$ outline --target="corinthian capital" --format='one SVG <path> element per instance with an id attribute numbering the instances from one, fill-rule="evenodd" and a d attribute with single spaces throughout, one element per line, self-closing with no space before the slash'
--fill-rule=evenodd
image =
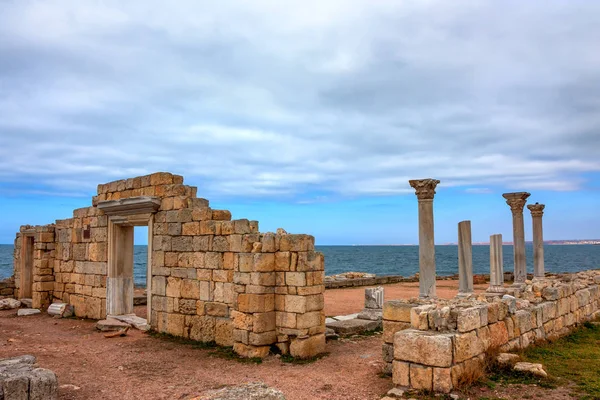
<path id="1" fill-rule="evenodd" d="M 543 215 L 543 211 L 545 207 L 545 205 L 544 204 L 534 203 L 536 204 L 531 204 L 526 207 L 530 210 L 532 217 L 542 217 Z"/>
<path id="2" fill-rule="evenodd" d="M 421 179 L 419 180 L 409 180 L 410 186 L 414 188 L 419 201 L 420 200 L 432 200 L 436 192 L 435 191 L 436 186 L 441 182 L 435 179 Z"/>
<path id="3" fill-rule="evenodd" d="M 502 195 L 506 200 L 506 202 L 510 207 L 513 214 L 518 213 L 522 213 L 528 197 L 531 195 L 527 192 L 516 192 L 512 193 L 506 193 Z"/>

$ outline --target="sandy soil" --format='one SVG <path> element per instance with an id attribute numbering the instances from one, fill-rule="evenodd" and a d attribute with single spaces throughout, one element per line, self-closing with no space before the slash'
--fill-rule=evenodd
<path id="1" fill-rule="evenodd" d="M 16 317 L 16 310 L 0 311 L 0 358 L 29 354 L 36 356 L 40 366 L 53 370 L 58 376 L 60 385 L 75 385 L 78 389 L 62 388 L 59 399 L 192 399 L 207 390 L 253 381 L 261 381 L 282 391 L 288 400 L 303 399 L 380 399 L 393 385 L 390 378 L 383 378 L 379 375 L 382 365 L 380 336 L 329 342 L 327 348 L 328 356 L 309 364 L 302 365 L 283 363 L 277 356 L 270 356 L 259 365 L 243 363 L 214 356 L 211 351 L 152 337 L 135 329 L 125 337 L 108 339 L 95 330 L 95 320 L 54 319 L 45 314 L 26 317 Z M 358 312 L 363 308 L 364 288 L 326 290 L 326 315 L 337 315 Z M 411 297 L 418 294 L 418 282 L 386 285 L 386 299 Z M 523 388 L 507 387 L 492 391 L 477 388 L 469 394 L 470 398 L 488 397 L 493 393 L 497 397 L 518 399 L 523 393 Z M 527 387 L 526 391 L 532 398 L 569 399 L 568 390 L 553 391 Z M 438 281 L 438 296 L 453 297 L 457 290 L 457 281 Z M 145 316 L 145 306 L 137 306 L 136 315 Z M 486 285 L 476 285 L 476 290 L 484 290 Z"/>

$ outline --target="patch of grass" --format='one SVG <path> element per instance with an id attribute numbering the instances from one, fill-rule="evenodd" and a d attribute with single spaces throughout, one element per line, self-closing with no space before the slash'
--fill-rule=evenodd
<path id="1" fill-rule="evenodd" d="M 585 394 L 583 398 L 600 398 L 600 327 L 590 323 L 585 323 L 582 328 L 563 338 L 559 339 L 552 343 L 528 348 L 521 354 L 525 360 L 531 362 L 541 363 L 549 374 L 555 377 L 567 379 L 574 382 L 579 390 Z"/>
<path id="2" fill-rule="evenodd" d="M 204 342 L 184 338 L 164 333 L 160 333 L 153 330 L 147 332 L 148 335 L 154 338 L 172 343 L 189 346 L 195 349 L 208 350 L 213 350 L 209 352 L 209 356 L 214 357 L 233 360 L 243 363 L 251 363 L 258 364 L 262 363 L 262 359 L 258 358 L 245 358 L 241 357 L 236 353 L 234 352 L 232 347 L 226 347 L 217 345 L 214 341 Z"/>
<path id="3" fill-rule="evenodd" d="M 313 363 L 314 362 L 329 355 L 331 353 L 327 352 L 325 352 L 309 358 L 300 358 L 294 357 L 288 354 L 282 355 L 281 354 L 280 360 L 285 363 L 298 364 L 300 365 Z"/>
<path id="4" fill-rule="evenodd" d="M 232 347 L 228 347 L 216 346 L 209 354 L 210 356 L 224 359 L 233 360 L 242 363 L 261 364 L 263 360 L 260 357 L 246 358 L 240 356 L 234 352 Z"/>
<path id="5" fill-rule="evenodd" d="M 558 385 L 557 379 L 551 377 L 545 378 L 539 377 L 521 372 L 515 371 L 510 367 L 503 368 L 498 366 L 494 366 L 489 373 L 486 381 L 482 381 L 482 383 L 489 388 L 495 388 L 498 384 L 502 385 L 511 384 L 519 384 L 530 385 L 534 384 L 544 388 L 555 389 Z"/>
<path id="6" fill-rule="evenodd" d="M 214 341 L 208 342 L 203 342 L 184 338 L 172 335 L 165 333 L 161 333 L 151 330 L 146 333 L 150 336 L 157 339 L 167 341 L 173 343 L 190 346 L 194 348 L 201 349 L 214 349 L 219 347 Z"/>

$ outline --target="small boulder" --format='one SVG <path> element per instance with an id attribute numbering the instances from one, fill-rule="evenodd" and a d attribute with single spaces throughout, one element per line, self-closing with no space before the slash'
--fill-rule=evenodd
<path id="1" fill-rule="evenodd" d="M 4 310 L 11 309 L 19 308 L 21 306 L 21 302 L 15 299 L 10 298 L 7 298 L 0 300 L 0 310 Z"/>
<path id="2" fill-rule="evenodd" d="M 512 366 L 516 364 L 516 363 L 520 361 L 520 357 L 518 355 L 509 353 L 501 353 L 497 356 L 496 360 L 500 366 Z"/>
<path id="3" fill-rule="evenodd" d="M 39 314 L 42 312 L 38 309 L 29 308 L 25 308 L 23 309 L 19 309 L 17 313 L 18 316 L 27 316 L 32 315 Z"/>
<path id="4" fill-rule="evenodd" d="M 519 362 L 514 365 L 513 369 L 516 371 L 527 373 L 537 376 L 545 378 L 547 377 L 547 373 L 544 370 L 542 364 L 523 362 Z"/>

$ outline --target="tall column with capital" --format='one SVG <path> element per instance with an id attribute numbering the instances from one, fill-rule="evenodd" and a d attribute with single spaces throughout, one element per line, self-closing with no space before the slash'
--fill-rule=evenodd
<path id="1" fill-rule="evenodd" d="M 419 226 L 419 287 L 420 297 L 425 298 L 431 298 L 436 296 L 436 270 L 435 257 L 434 234 L 433 201 L 436 186 L 441 182 L 439 180 L 431 179 L 422 179 L 420 180 L 410 180 L 409 183 L 415 190 L 418 200 Z"/>
<path id="2" fill-rule="evenodd" d="M 543 230 L 542 223 L 543 209 L 544 211 L 545 206 L 544 204 L 535 203 L 535 204 L 526 206 L 531 212 L 533 224 L 533 242 L 534 274 L 534 278 L 540 279 L 545 277 L 544 256 Z"/>
<path id="3" fill-rule="evenodd" d="M 506 193 L 502 195 L 511 209 L 513 220 L 513 237 L 514 259 L 514 285 L 520 285 L 524 284 L 527 277 L 526 266 L 525 241 L 524 234 L 523 208 L 530 194 L 526 192 L 516 192 L 512 193 Z"/>

